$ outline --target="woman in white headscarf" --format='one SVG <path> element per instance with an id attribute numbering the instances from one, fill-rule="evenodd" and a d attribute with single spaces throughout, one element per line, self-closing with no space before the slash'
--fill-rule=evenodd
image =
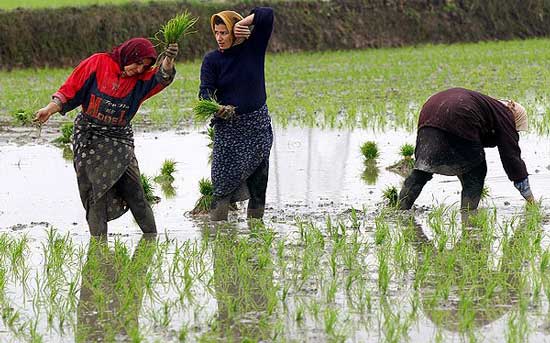
<path id="1" fill-rule="evenodd" d="M 399 196 L 399 205 L 401 209 L 410 209 L 427 182 L 432 178 L 432 174 L 452 175 L 458 177 L 462 185 L 461 209 L 469 210 L 476 209 L 479 203 L 487 170 L 484 147 L 498 147 L 501 160 L 506 174 L 527 201 L 532 202 L 534 198 L 529 185 L 527 169 L 521 155 L 518 131 L 527 131 L 527 115 L 525 110 L 520 104 L 510 101 L 501 101 L 475 91 L 462 88 L 452 88 L 435 94 L 424 104 L 420 113 L 415 153 L 416 160 L 414 170 L 405 181 Z"/>

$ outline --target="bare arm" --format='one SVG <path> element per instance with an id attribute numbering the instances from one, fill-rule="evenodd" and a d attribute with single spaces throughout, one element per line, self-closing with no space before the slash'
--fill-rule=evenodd
<path id="1" fill-rule="evenodd" d="M 61 105 L 56 102 L 60 100 L 54 100 L 58 98 L 53 99 L 48 105 L 40 109 L 36 112 L 34 121 L 39 123 L 42 124 L 46 122 L 51 116 L 52 115 L 60 111 L 62 107 L 61 106 Z"/>

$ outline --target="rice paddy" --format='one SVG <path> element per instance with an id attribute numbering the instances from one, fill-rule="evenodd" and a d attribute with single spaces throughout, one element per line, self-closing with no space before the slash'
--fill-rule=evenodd
<path id="1" fill-rule="evenodd" d="M 143 236 L 129 214 L 108 224 L 110 235 L 102 240 L 89 237 L 71 162 L 62 156 L 68 153 L 50 143 L 61 134 L 70 141 L 68 118 L 57 117 L 40 133 L 13 121 L 13 114 L 37 109 L 66 77 L 69 69 L 0 72 L 0 132 L 0 179 L 7 180 L 0 191 L 0 341 L 40 342 L 132 341 L 137 342 L 357 342 L 546 341 L 550 339 L 550 246 L 548 208 L 543 190 L 550 188 L 547 94 L 547 40 L 524 41 L 343 52 L 269 55 L 267 62 L 268 99 L 275 129 L 264 223 L 241 221 L 246 205 L 231 214 L 229 223 L 215 225 L 202 216 L 191 216 L 198 199 L 213 192 L 207 176 L 213 131 L 195 119 L 193 109 L 198 87 L 198 61 L 180 64 L 176 81 L 164 92 L 145 103 L 137 118 L 135 145 L 143 180 L 161 201 L 154 208 L 159 235 Z M 393 206 L 403 177 L 386 169 L 396 161 L 414 157 L 414 128 L 419 107 L 431 93 L 451 85 L 473 88 L 498 97 L 515 98 L 530 110 L 530 133 L 522 136 L 520 143 L 538 204 L 526 205 L 504 174 L 496 149 L 487 149 L 488 172 L 482 205 L 478 212 L 467 216 L 459 212 L 460 183 L 456 178 L 437 176 L 426 186 L 413 212 L 395 211 Z"/>
<path id="2" fill-rule="evenodd" d="M 291 126 L 352 129 L 357 128 L 385 130 L 400 128 L 411 130 L 415 128 L 419 108 L 432 93 L 447 88 L 457 86 L 478 90 L 498 98 L 511 98 L 523 104 L 530 115 L 530 131 L 546 135 L 549 131 L 550 111 L 547 99 L 550 95 L 546 82 L 550 77 L 550 43 L 544 39 L 533 40 L 449 45 L 428 45 L 407 48 L 267 55 L 266 64 L 266 83 L 270 112 L 276 124 L 284 127 Z M 192 109 L 197 97 L 199 78 L 200 60 L 177 65 L 178 74 L 174 83 L 166 90 L 146 102 L 135 119 L 135 123 L 152 124 L 164 128 L 185 127 L 189 125 L 203 126 L 202 120 L 196 122 Z M 1 86 L 0 119 L 22 110 L 37 110 L 69 75 L 70 69 L 40 69 L 0 72 Z"/>

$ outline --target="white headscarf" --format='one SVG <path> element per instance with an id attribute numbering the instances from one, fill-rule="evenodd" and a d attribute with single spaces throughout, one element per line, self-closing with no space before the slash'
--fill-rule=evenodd
<path id="1" fill-rule="evenodd" d="M 512 113 L 514 117 L 516 129 L 518 131 L 527 131 L 528 127 L 528 122 L 527 113 L 524 107 L 520 104 L 511 100 L 500 100 L 500 102 L 504 104 Z"/>

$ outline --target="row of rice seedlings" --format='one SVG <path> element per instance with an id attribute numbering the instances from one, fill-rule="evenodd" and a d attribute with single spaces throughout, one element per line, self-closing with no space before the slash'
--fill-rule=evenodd
<path id="1" fill-rule="evenodd" d="M 268 55 L 266 63 L 266 77 L 269 107 L 275 123 L 283 126 L 288 125 L 319 127 L 384 129 L 396 127 L 415 130 L 418 112 L 427 98 L 434 93 L 452 86 L 460 86 L 477 90 L 499 98 L 512 98 L 525 105 L 530 112 L 530 126 L 535 133 L 547 133 L 550 121 L 550 112 L 547 100 L 550 96 L 544 84 L 550 73 L 546 60 L 539 57 L 549 54 L 548 41 L 543 39 L 446 45 L 429 45 L 412 48 L 358 50 L 315 53 L 280 54 Z M 36 108 L 32 99 L 47 99 L 53 91 L 50 85 L 62 83 L 68 72 L 67 68 L 0 72 L 4 87 L 0 107 L 6 109 L 0 116 L 8 117 L 19 109 Z M 192 108 L 195 101 L 198 79 L 176 79 L 171 87 L 144 103 L 144 113 L 157 124 L 195 122 Z M 177 65 L 181 75 L 199 75 L 200 64 L 198 60 L 193 62 Z M 136 122 L 143 120 L 142 116 L 137 116 Z M 353 88 L 348 80 L 353 80 Z"/>
<path id="2" fill-rule="evenodd" d="M 82 282 L 75 333 L 84 339 L 112 339 L 123 330 L 132 339 L 141 339 L 148 330 L 174 329 L 174 317 L 181 312 L 202 312 L 207 299 L 201 298 L 199 288 L 207 289 L 209 296 L 217 300 L 216 314 L 212 317 L 195 316 L 195 321 L 178 328 L 183 336 L 191 338 L 242 340 L 271 340 L 275 337 L 289 337 L 293 329 L 288 320 L 308 328 L 319 328 L 329 339 L 343 340 L 356 330 L 367 331 L 378 328 L 384 340 L 399 341 L 405 339 L 420 310 L 440 328 L 449 327 L 477 339 L 476 327 L 486 319 L 493 320 L 508 312 L 512 313 L 507 335 L 520 342 L 526 338 L 528 305 L 543 288 L 542 267 L 547 268 L 544 252 L 540 247 L 540 226 L 542 219 L 539 209 L 529 208 L 522 223 L 511 222 L 499 228 L 494 212 L 483 212 L 467 221 L 476 225 L 471 229 L 460 225 L 455 211 L 441 207 L 428 219 L 429 227 L 418 226 L 411 217 L 395 218 L 393 212 L 384 211 L 375 218 L 375 228 L 357 231 L 358 224 L 348 225 L 328 217 L 322 229 L 310 222 L 297 222 L 295 234 L 279 238 L 271 229 L 254 223 L 244 235 L 236 227 L 222 226 L 205 233 L 201 242 L 178 242 L 173 240 L 151 245 L 140 242 L 132 254 L 125 244 L 116 239 L 112 250 L 103 242 L 90 242 L 86 261 L 82 270 Z M 45 252 L 51 280 L 39 284 L 59 285 L 63 258 L 78 264 L 78 252 L 66 237 L 50 234 Z M 142 312 L 152 326 L 139 330 L 132 314 L 145 306 Z M 500 237 L 502 256 L 494 253 L 494 237 Z M 201 327 L 197 333 L 188 332 L 189 325 Z M 41 292 L 37 303 L 43 302 L 49 292 Z M 433 232 L 433 239 L 423 234 L 426 230 Z M 91 327 L 93 321 L 103 323 L 101 327 Z M 52 321 L 66 321 L 57 314 Z M 519 306 L 515 316 L 514 304 L 528 304 Z M 22 330 L 32 333 L 32 325 Z M 68 302 L 57 296 L 57 302 Z M 447 333 L 439 333 L 444 340 Z"/>

